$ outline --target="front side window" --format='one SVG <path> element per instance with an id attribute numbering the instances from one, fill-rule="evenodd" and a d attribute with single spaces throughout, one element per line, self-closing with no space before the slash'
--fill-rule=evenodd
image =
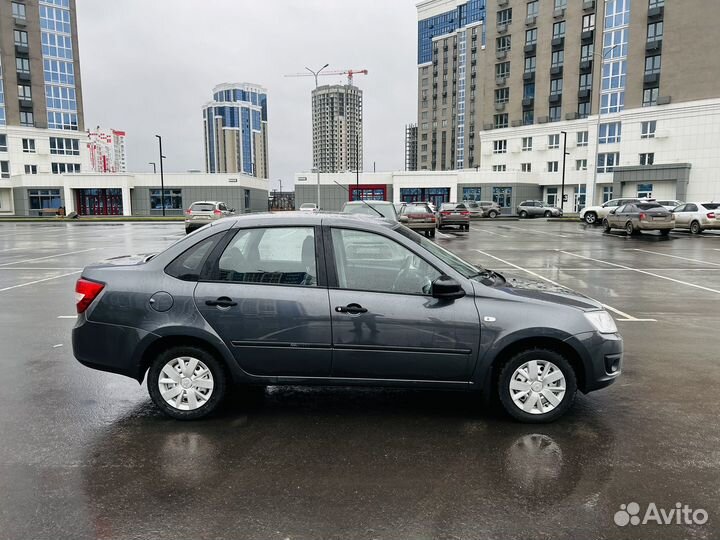
<path id="1" fill-rule="evenodd" d="M 217 277 L 221 281 L 270 285 L 317 286 L 317 273 L 314 227 L 275 227 L 273 228 L 241 229 L 228 245 L 219 259 Z"/>
<path id="2" fill-rule="evenodd" d="M 346 229 L 332 229 L 332 239 L 339 287 L 345 289 L 417 295 L 426 295 L 430 294 L 433 281 L 441 276 L 440 272 L 420 257 L 405 247 L 384 236 L 370 232 Z"/>

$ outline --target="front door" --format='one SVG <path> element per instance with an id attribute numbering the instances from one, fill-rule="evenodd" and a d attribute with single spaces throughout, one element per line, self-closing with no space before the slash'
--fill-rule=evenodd
<path id="1" fill-rule="evenodd" d="M 317 269 L 324 266 L 318 263 L 316 243 L 317 236 L 315 227 L 273 227 L 264 228 L 240 229 L 227 246 L 210 272 L 210 279 L 199 282 L 195 291 L 195 302 L 202 315 L 224 341 L 244 371 L 254 375 L 323 377 L 330 375 L 331 355 L 331 331 L 327 289 L 324 283 L 319 283 Z"/>
<path id="2" fill-rule="evenodd" d="M 450 301 L 434 299 L 429 295 L 431 283 L 442 273 L 406 247 L 383 235 L 351 229 L 333 229 L 327 233 L 331 235 L 337 278 L 337 288 L 331 287 L 329 295 L 332 312 L 333 354 L 332 377 L 345 378 L 467 382 L 478 349 L 480 328 L 478 312 L 471 297 Z"/>

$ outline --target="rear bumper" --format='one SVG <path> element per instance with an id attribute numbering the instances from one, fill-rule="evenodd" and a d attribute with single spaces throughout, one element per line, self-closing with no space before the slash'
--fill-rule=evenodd
<path id="1" fill-rule="evenodd" d="M 140 329 L 129 327 L 96 323 L 87 320 L 84 315 L 79 315 L 77 324 L 72 331 L 72 344 L 74 357 L 82 364 L 93 369 L 124 375 L 141 382 L 144 375 L 135 359 L 135 355 L 139 343 L 150 334 Z"/>
<path id="2" fill-rule="evenodd" d="M 427 222 L 425 223 L 404 223 L 408 228 L 415 231 L 420 230 L 424 231 L 427 230 L 432 230 L 436 228 L 436 222 Z"/>
<path id="3" fill-rule="evenodd" d="M 675 228 L 675 221 L 661 222 L 646 222 L 640 221 L 638 224 L 638 228 L 641 230 L 666 230 Z"/>
<path id="4" fill-rule="evenodd" d="M 437 223 L 440 225 L 465 225 L 469 223 L 469 217 L 458 219 L 460 218 L 443 218 Z"/>
<path id="5" fill-rule="evenodd" d="M 584 376 L 580 390 L 586 393 L 606 387 L 613 383 L 620 375 L 622 371 L 624 348 L 623 340 L 620 334 L 601 334 L 597 331 L 578 334 L 567 340 L 568 344 L 572 345 L 580 354 L 583 360 Z"/>

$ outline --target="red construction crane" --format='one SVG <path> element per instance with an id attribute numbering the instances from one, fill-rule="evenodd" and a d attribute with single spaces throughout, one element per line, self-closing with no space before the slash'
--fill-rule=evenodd
<path id="1" fill-rule="evenodd" d="M 308 72 L 289 74 L 285 75 L 285 77 L 298 77 L 315 76 L 317 81 L 317 76 L 326 76 L 347 75 L 349 85 L 352 85 L 354 75 L 368 75 L 368 69 L 356 69 L 336 70 L 313 72 L 308 69 Z"/>

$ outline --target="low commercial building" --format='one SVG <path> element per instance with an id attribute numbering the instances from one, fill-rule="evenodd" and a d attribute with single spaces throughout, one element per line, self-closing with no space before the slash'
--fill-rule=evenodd
<path id="1" fill-rule="evenodd" d="M 225 202 L 239 213 L 268 211 L 268 180 L 247 175 L 235 174 L 170 173 L 164 174 L 164 194 L 161 188 L 160 175 L 151 173 L 133 174 L 111 174 L 81 173 L 77 174 L 14 175 L 7 179 L 0 179 L 0 216 L 33 216 L 54 215 L 61 206 L 66 213 L 75 212 L 82 216 L 112 215 L 133 216 L 161 216 L 165 206 L 165 216 L 181 215 L 195 200 L 212 200 Z"/>

